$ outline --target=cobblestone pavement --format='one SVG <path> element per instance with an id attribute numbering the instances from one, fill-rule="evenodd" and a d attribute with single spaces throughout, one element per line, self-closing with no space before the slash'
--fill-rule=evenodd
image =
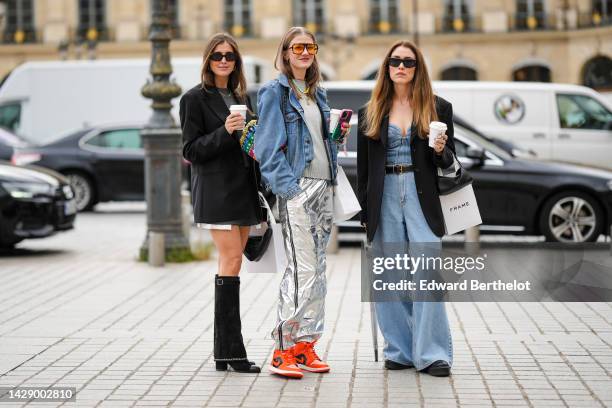
<path id="1" fill-rule="evenodd" d="M 338 254 L 329 256 L 325 334 L 317 348 L 333 367 L 330 374 L 308 374 L 301 380 L 287 380 L 270 375 L 266 368 L 259 376 L 215 371 L 212 357 L 213 277 L 216 270 L 216 260 L 156 268 L 135 261 L 143 237 L 145 218 L 141 207 L 101 207 L 99 212 L 79 215 L 75 230 L 43 240 L 24 242 L 16 252 L 0 258 L 0 386 L 76 386 L 77 400 L 64 406 L 95 407 L 161 406 L 260 407 L 384 407 L 429 406 L 595 407 L 612 406 L 612 303 L 456 303 L 447 305 L 454 341 L 453 375 L 449 378 L 436 378 L 410 370 L 392 372 L 384 370 L 381 362 L 374 362 L 368 304 L 360 302 L 359 249 L 343 247 Z M 268 332 L 274 323 L 278 276 L 242 274 L 243 332 L 250 358 L 263 365 L 269 361 L 273 345 Z M 30 405 L 57 406 L 61 403 L 39 403 Z"/>

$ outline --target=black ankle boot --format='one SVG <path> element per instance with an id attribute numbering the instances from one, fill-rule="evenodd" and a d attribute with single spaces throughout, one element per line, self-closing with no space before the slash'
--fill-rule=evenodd
<path id="1" fill-rule="evenodd" d="M 216 369 L 222 371 L 226 370 L 228 365 L 235 371 L 240 372 L 259 373 L 261 368 L 248 360 L 241 332 L 240 304 L 239 299 L 240 281 L 239 277 L 220 276 L 215 275 L 215 305 L 214 328 L 214 356 L 216 363 Z"/>

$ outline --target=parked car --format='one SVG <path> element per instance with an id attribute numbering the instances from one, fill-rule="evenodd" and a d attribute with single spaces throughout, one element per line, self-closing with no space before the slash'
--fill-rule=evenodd
<path id="1" fill-rule="evenodd" d="M 594 241 L 602 234 L 608 234 L 608 227 L 612 221 L 612 172 L 588 167 L 550 161 L 529 159 L 530 153 L 513 143 L 486 136 L 458 115 L 455 115 L 455 141 L 457 156 L 474 177 L 474 189 L 479 205 L 483 222 L 480 228 L 482 232 L 535 235 L 544 235 L 548 241 L 565 242 L 585 242 Z M 360 88 L 343 83 L 326 83 L 330 107 L 358 109 L 368 100 L 370 92 L 367 87 Z M 338 161 L 343 167 L 355 191 L 356 183 L 357 115 L 354 115 L 348 143 L 339 153 Z M 355 218 L 340 225 L 341 232 L 360 230 L 359 221 Z"/>
<path id="2" fill-rule="evenodd" d="M 23 167 L 15 166 L 6 161 L 0 161 L 0 248 L 11 247 L 24 239 L 47 237 L 59 231 L 72 229 L 77 211 L 73 192 L 67 179 L 55 172 L 50 170 L 33 166 Z"/>
<path id="3" fill-rule="evenodd" d="M 75 193 L 78 211 L 91 210 L 98 202 L 115 201 L 139 201 L 145 198 L 144 151 L 140 133 L 142 124 L 125 124 L 123 125 L 90 127 L 86 129 L 77 131 L 45 145 L 16 149 L 11 162 L 18 165 L 33 164 L 52 169 L 66 176 Z M 187 164 L 183 161 L 183 180 L 186 180 Z"/>
<path id="4" fill-rule="evenodd" d="M 28 145 L 25 140 L 19 137 L 7 129 L 0 127 L 0 160 L 10 161 L 14 150 L 17 147 L 24 147 Z"/>
<path id="5" fill-rule="evenodd" d="M 441 81 L 434 84 L 434 91 L 454 104 L 454 111 L 467 121 L 474 124 L 484 133 L 517 143 L 526 148 L 534 150 L 540 158 L 569 162 L 612 169 L 612 161 L 609 154 L 612 149 L 612 103 L 601 94 L 588 87 L 576 85 L 551 83 L 467 81 Z"/>
<path id="6" fill-rule="evenodd" d="M 141 89 L 149 75 L 151 58 L 51 61 L 27 61 L 13 69 L 0 84 L 0 126 L 4 126 L 38 144 L 46 143 L 57 134 L 85 128 L 103 123 L 144 122 L 151 116 L 151 101 L 141 95 Z M 172 61 L 173 72 L 172 77 L 185 92 L 195 86 L 200 76 L 202 57 L 174 57 Z M 271 73 L 268 62 L 252 56 L 244 56 L 243 63 L 246 78 L 249 84 L 266 81 Z M 178 117 L 178 99 L 172 109 L 173 116 Z"/>
<path id="7" fill-rule="evenodd" d="M 552 84 L 520 82 L 449 81 L 433 81 L 434 92 L 451 102 L 456 116 L 476 127 L 484 134 L 494 137 L 493 142 L 516 156 L 525 157 L 534 152 L 540 158 L 601 167 L 612 169 L 609 153 L 612 149 L 612 103 L 596 91 L 583 86 L 563 84 Z M 357 109 L 367 101 L 375 81 L 325 82 L 331 106 Z"/>

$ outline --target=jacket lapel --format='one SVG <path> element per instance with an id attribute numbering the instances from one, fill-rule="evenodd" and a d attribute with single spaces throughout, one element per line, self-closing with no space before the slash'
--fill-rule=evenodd
<path id="1" fill-rule="evenodd" d="M 207 90 L 202 89 L 202 94 L 206 100 L 207 103 L 214 115 L 223 123 L 225 123 L 226 118 L 230 113 L 228 108 L 216 88 L 211 88 Z"/>

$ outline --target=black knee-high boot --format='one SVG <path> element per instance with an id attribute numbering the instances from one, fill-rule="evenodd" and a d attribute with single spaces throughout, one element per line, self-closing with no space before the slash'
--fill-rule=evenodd
<path id="1" fill-rule="evenodd" d="M 241 332 L 240 301 L 240 277 L 222 276 L 215 275 L 215 305 L 214 328 L 214 355 L 217 370 L 226 370 L 228 365 L 238 372 L 260 373 L 260 368 L 248 360 Z"/>

